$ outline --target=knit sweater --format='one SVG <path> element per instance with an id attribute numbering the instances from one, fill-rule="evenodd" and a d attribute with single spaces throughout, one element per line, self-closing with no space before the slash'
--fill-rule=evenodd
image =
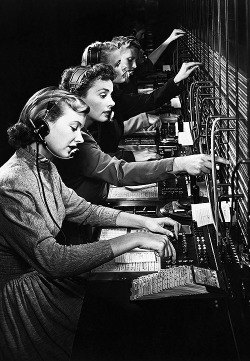
<path id="1" fill-rule="evenodd" d="M 54 164 L 39 154 L 39 170 L 43 186 L 39 180 L 36 164 L 36 153 L 29 147 L 17 151 L 6 164 L 0 168 L 0 284 L 0 359 L 5 361 L 54 360 L 69 360 L 84 295 L 84 282 L 79 284 L 79 278 L 76 277 L 109 260 L 114 256 L 108 241 L 98 242 L 91 244 L 82 244 L 75 246 L 58 244 L 55 239 L 64 218 L 80 224 L 115 226 L 119 211 L 100 206 L 93 205 L 77 195 L 73 190 L 66 187 L 60 177 Z"/>

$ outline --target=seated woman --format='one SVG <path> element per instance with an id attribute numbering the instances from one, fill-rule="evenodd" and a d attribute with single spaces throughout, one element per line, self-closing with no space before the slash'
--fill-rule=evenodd
<path id="1" fill-rule="evenodd" d="M 155 121 L 154 117 L 148 116 L 146 113 L 140 114 L 128 120 L 122 119 L 117 119 L 117 115 L 112 114 L 112 123 L 100 124 L 97 126 L 93 123 L 89 128 L 89 130 L 98 143 L 104 151 L 120 158 L 121 153 L 117 151 L 118 144 L 122 136 L 130 134 L 142 129 L 154 125 Z M 120 52 L 116 44 L 109 42 L 95 42 L 95 47 L 89 47 L 86 57 L 86 64 L 97 64 L 100 62 L 110 64 L 115 71 L 113 79 L 114 84 L 117 86 L 126 80 L 129 73 L 126 72 L 126 67 L 122 67 Z M 146 151 L 135 151 L 123 152 L 122 155 L 123 159 L 129 162 L 132 161 L 143 161 L 157 158 L 156 153 Z M 107 135 L 112 139 L 110 145 L 107 145 L 106 139 Z M 102 48 L 102 54 L 100 58 L 99 48 Z"/>
<path id="2" fill-rule="evenodd" d="M 127 77 L 127 82 L 120 84 L 120 89 L 128 93 L 138 93 L 137 78 L 143 78 L 154 71 L 154 66 L 157 61 L 169 45 L 169 44 L 185 34 L 184 30 L 178 29 L 174 29 L 170 36 L 158 47 L 151 53 L 147 56 L 143 50 L 138 40 L 133 36 L 115 36 L 112 40 L 121 50 L 121 60 L 124 66 L 126 66 L 129 72 L 129 77 Z"/>
<path id="3" fill-rule="evenodd" d="M 59 159 L 55 160 L 59 171 L 64 181 L 68 186 L 73 188 L 79 195 L 94 203 L 99 203 L 105 200 L 107 196 L 107 183 L 119 186 L 145 184 L 160 181 L 172 177 L 180 173 L 188 173 L 192 175 L 197 175 L 201 173 L 209 173 L 211 169 L 211 160 L 210 156 L 203 154 L 164 159 L 148 162 L 132 162 L 128 163 L 121 159 L 116 158 L 104 153 L 90 134 L 83 133 L 84 143 L 79 145 L 79 153 L 77 157 L 67 162 Z M 60 88 L 71 92 L 79 96 L 91 108 L 86 117 L 85 128 L 88 128 L 91 123 L 95 122 L 101 124 L 108 121 L 114 102 L 112 99 L 114 71 L 111 66 L 103 64 L 83 67 L 78 66 L 69 68 L 64 71 L 61 79 Z M 217 160 L 225 163 L 225 160 L 218 158 Z"/>
<path id="4" fill-rule="evenodd" d="M 171 79 L 162 86 L 149 94 L 127 94 L 117 88 L 117 84 L 124 83 L 129 75 L 129 72 L 127 68 L 121 61 L 120 49 L 113 42 L 97 42 L 86 47 L 83 53 L 81 65 L 86 66 L 101 63 L 109 64 L 113 67 L 116 73 L 116 76 L 114 80 L 114 88 L 112 96 L 115 103 L 113 108 L 115 121 L 112 123 L 108 122 L 104 123 L 100 126 L 101 130 L 97 131 L 92 129 L 90 131 L 97 141 L 103 151 L 109 153 L 115 153 L 124 130 L 124 122 L 130 118 L 139 114 L 154 110 L 158 108 L 177 95 L 183 90 L 179 83 L 190 75 L 200 64 L 195 62 L 183 63 L 179 71 L 174 78 Z"/>
<path id="5" fill-rule="evenodd" d="M 88 108 L 81 99 L 65 91 L 52 87 L 40 90 L 29 99 L 22 111 L 18 122 L 8 129 L 9 142 L 17 151 L 0 169 L 0 260 L 1 264 L 0 275 L 1 294 L 0 303 L 0 358 L 5 361 L 34 360 L 52 361 L 56 360 L 65 361 L 70 359 L 71 351 L 84 296 L 86 279 L 90 270 L 125 252 L 137 247 L 155 250 L 161 257 L 165 253 L 175 258 L 175 252 L 168 238 L 171 232 L 162 227 L 172 224 L 176 237 L 179 229 L 179 224 L 167 218 L 156 219 L 139 216 L 91 204 L 79 196 L 71 189 L 67 188 L 61 179 L 52 161 L 54 157 L 62 158 L 67 163 L 76 152 L 78 145 L 83 142 L 81 129 L 84 125 Z M 126 227 L 145 228 L 154 233 L 142 233 L 130 234 L 105 241 L 89 244 L 69 245 L 66 239 L 62 246 L 56 240 L 64 218 L 80 224 Z"/>

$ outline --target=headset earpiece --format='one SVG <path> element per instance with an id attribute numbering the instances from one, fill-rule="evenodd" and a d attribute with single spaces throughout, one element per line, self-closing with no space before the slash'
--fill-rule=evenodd
<path id="1" fill-rule="evenodd" d="M 88 48 L 87 57 L 87 65 L 93 65 L 98 64 L 100 63 L 101 55 L 101 50 L 99 48 L 95 47 L 90 47 Z"/>
<path id="2" fill-rule="evenodd" d="M 39 120 L 34 123 L 31 119 L 29 119 L 31 124 L 32 124 L 33 130 L 36 137 L 38 141 L 41 141 L 46 147 L 46 143 L 45 138 L 49 133 L 50 131 L 49 127 L 48 122 L 42 119 L 43 120 Z"/>

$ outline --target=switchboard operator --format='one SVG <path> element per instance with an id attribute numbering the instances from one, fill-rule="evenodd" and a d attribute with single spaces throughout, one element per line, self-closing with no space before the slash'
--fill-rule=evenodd
<path id="1" fill-rule="evenodd" d="M 191 175 L 198 175 L 202 173 L 209 173 L 211 169 L 211 158 L 209 155 L 199 154 L 183 157 L 170 158 L 147 162 L 127 162 L 122 159 L 118 159 L 103 152 L 90 134 L 83 133 L 85 142 L 79 145 L 79 153 L 77 157 L 71 160 L 65 165 L 65 161 L 57 158 L 55 161 L 61 175 L 65 183 L 76 191 L 81 196 L 92 202 L 96 203 L 103 202 L 107 196 L 107 192 L 106 183 L 113 184 L 117 186 L 145 184 L 160 181 L 179 173 L 188 173 Z M 114 73 L 111 66 L 104 64 L 97 64 L 97 65 L 82 67 L 72 67 L 65 70 L 62 76 L 60 87 L 76 94 L 90 107 L 90 111 L 86 116 L 85 128 L 94 123 L 102 124 L 108 121 L 111 110 L 115 103 L 112 98 Z M 225 159 L 218 157 L 216 161 L 227 164 Z M 110 141 L 110 137 L 105 140 Z"/>
<path id="2" fill-rule="evenodd" d="M 100 206 L 92 205 L 64 185 L 52 161 L 54 157 L 59 157 L 67 161 L 76 154 L 78 145 L 83 142 L 81 131 L 88 108 L 79 97 L 54 87 L 41 89 L 29 99 L 22 111 L 18 122 L 8 129 L 9 143 L 16 148 L 16 152 L 0 169 L 0 258 L 1 262 L 0 279 L 0 359 L 6 361 L 69 360 L 85 291 L 84 280 L 91 269 L 125 252 L 137 247 L 155 250 L 160 256 L 167 255 L 175 257 L 175 251 L 168 237 L 174 235 L 163 226 L 172 225 L 177 238 L 180 224 L 168 218 L 154 219 L 131 214 Z M 102 226 L 113 226 L 147 228 L 152 233 L 132 234 L 91 244 L 69 245 L 66 239 L 64 246 L 57 243 L 55 238 L 60 230 L 64 217 L 74 222 Z"/>

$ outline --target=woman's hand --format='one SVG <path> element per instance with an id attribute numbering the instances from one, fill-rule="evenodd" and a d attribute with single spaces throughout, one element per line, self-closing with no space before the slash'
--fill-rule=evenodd
<path id="1" fill-rule="evenodd" d="M 116 222 L 116 227 L 129 227 L 149 230 L 149 232 L 140 232 L 127 233 L 126 235 L 114 238 L 109 240 L 111 246 L 114 254 L 116 256 L 126 252 L 136 247 L 154 250 L 161 256 L 172 256 L 175 260 L 175 251 L 169 239 L 175 237 L 177 240 L 181 224 L 167 217 L 159 218 L 151 218 L 124 212 L 120 212 L 117 217 Z M 165 226 L 173 226 L 174 232 L 169 231 Z"/>
<path id="2" fill-rule="evenodd" d="M 156 218 L 144 217 L 146 218 L 145 223 L 145 228 L 152 232 L 156 233 L 160 233 L 165 235 L 171 238 L 175 238 L 178 239 L 178 235 L 181 227 L 181 224 L 168 217 L 160 218 Z M 174 231 L 174 233 L 169 230 L 163 227 L 168 226 L 169 226 L 173 227 Z"/>
<path id="3" fill-rule="evenodd" d="M 143 150 L 137 150 L 133 151 L 133 154 L 136 162 L 143 161 L 153 160 L 160 159 L 160 155 L 154 151 L 153 150 L 145 149 Z"/>
<path id="4" fill-rule="evenodd" d="M 179 71 L 175 77 L 174 80 L 175 83 L 178 83 L 185 79 L 196 69 L 201 65 L 202 65 L 202 63 L 196 62 L 184 62 L 181 67 Z"/>
<path id="5" fill-rule="evenodd" d="M 150 126 L 146 129 L 149 130 L 153 130 L 157 128 L 160 128 L 161 124 L 161 119 L 159 115 L 156 115 L 147 113 L 148 121 Z"/>
<path id="6" fill-rule="evenodd" d="M 174 29 L 170 36 L 166 39 L 167 44 L 169 44 L 173 41 L 185 35 L 185 32 L 183 30 L 179 29 Z"/>
<path id="7" fill-rule="evenodd" d="M 176 157 L 174 160 L 173 167 L 173 172 L 177 174 L 182 172 L 186 172 L 191 175 L 195 175 L 209 174 L 211 171 L 212 166 L 211 159 L 211 155 L 203 154 L 195 154 L 193 155 L 180 157 Z M 216 157 L 215 159 L 216 163 L 220 163 L 226 165 L 230 164 L 228 163 L 230 162 L 225 159 L 220 157 Z"/>
<path id="8" fill-rule="evenodd" d="M 176 252 L 174 247 L 171 242 L 168 238 L 168 236 L 161 234 L 157 234 L 149 232 L 145 232 L 141 233 L 138 232 L 137 234 L 136 232 L 138 244 L 138 248 L 153 250 L 161 257 L 172 257 L 172 261 L 176 261 Z"/>

